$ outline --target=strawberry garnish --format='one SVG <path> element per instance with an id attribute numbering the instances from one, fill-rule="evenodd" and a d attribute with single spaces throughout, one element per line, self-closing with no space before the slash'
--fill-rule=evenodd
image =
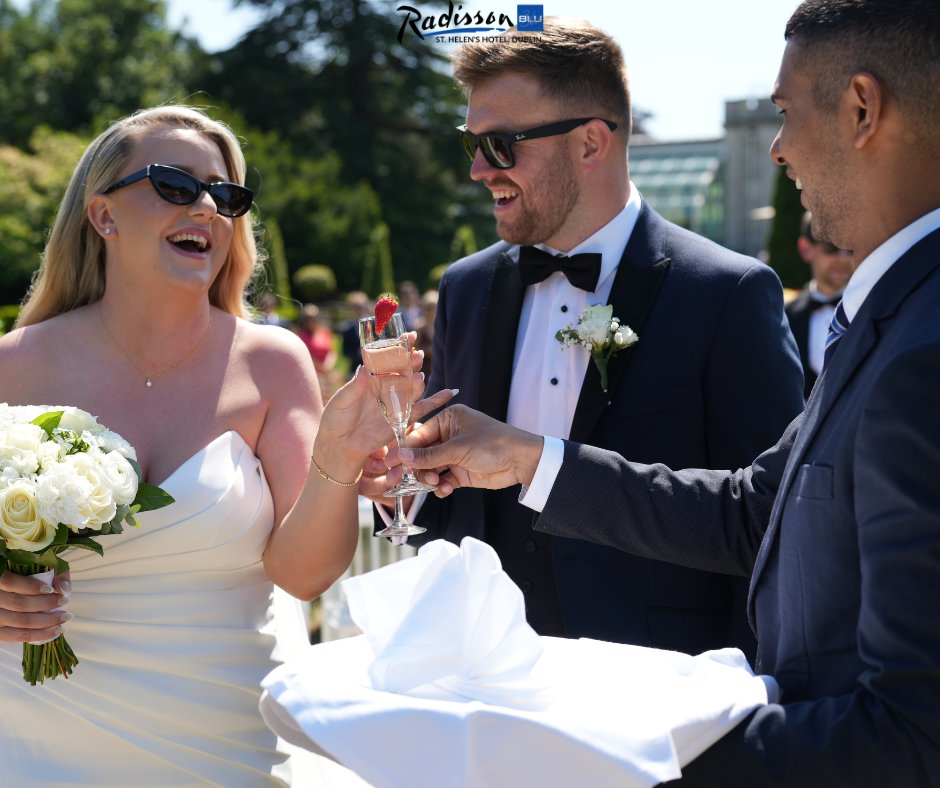
<path id="1" fill-rule="evenodd" d="M 375 327 L 376 333 L 381 333 L 397 309 L 399 304 L 398 300 L 393 294 L 383 294 L 376 303 L 375 310 Z"/>

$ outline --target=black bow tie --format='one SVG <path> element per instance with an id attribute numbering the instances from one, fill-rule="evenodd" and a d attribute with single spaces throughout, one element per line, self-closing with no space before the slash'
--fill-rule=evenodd
<path id="1" fill-rule="evenodd" d="M 598 253 L 582 253 L 570 257 L 556 256 L 537 248 L 523 245 L 520 249 L 519 262 L 520 272 L 523 283 L 528 286 L 542 281 L 556 271 L 563 272 L 572 285 L 589 292 L 594 292 L 600 275 L 602 254 Z"/>
<path id="2" fill-rule="evenodd" d="M 841 294 L 839 294 L 834 296 L 823 299 L 811 298 L 811 303 L 810 312 L 812 313 L 824 307 L 835 307 L 840 302 L 842 298 Z"/>

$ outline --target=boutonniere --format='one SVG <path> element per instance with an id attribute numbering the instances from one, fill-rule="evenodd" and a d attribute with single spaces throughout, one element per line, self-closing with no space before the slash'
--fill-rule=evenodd
<path id="1" fill-rule="evenodd" d="M 619 319 L 613 316 L 613 306 L 609 305 L 595 305 L 586 307 L 579 316 L 576 324 L 567 326 L 556 333 L 556 340 L 561 343 L 563 349 L 568 346 L 578 345 L 588 350 L 600 374 L 602 388 L 606 392 L 608 388 L 607 367 L 610 357 L 637 342 L 639 336 L 629 327 L 620 323 Z"/>

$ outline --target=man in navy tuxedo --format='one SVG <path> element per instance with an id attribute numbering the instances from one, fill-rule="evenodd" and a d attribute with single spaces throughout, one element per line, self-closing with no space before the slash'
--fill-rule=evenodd
<path id="1" fill-rule="evenodd" d="M 812 235 L 811 214 L 807 211 L 802 217 L 797 245 L 799 254 L 810 268 L 811 278 L 795 298 L 786 303 L 784 308 L 801 357 L 804 377 L 804 397 L 808 399 L 821 370 L 824 358 L 825 342 L 833 315 L 854 267 L 854 262 L 851 251 L 840 249 L 830 242 L 818 240 Z"/>
<path id="2" fill-rule="evenodd" d="M 751 460 L 802 409 L 802 385 L 797 352 L 783 313 L 781 284 L 772 269 L 666 222 L 643 199 L 628 177 L 627 148 L 631 119 L 629 92 L 620 48 L 611 37 L 584 22 L 548 19 L 541 34 L 463 46 L 454 57 L 455 78 L 468 95 L 468 109 L 461 137 L 472 162 L 469 176 L 492 192 L 497 231 L 502 241 L 449 267 L 441 283 L 428 392 L 459 387 L 460 401 L 519 427 L 675 467 L 735 468 Z M 519 504 L 517 488 L 498 492 L 466 491 L 443 503 L 429 495 L 415 521 L 429 529 L 425 539 L 476 537 L 494 545 L 507 572 L 524 592 L 528 620 L 540 634 L 592 638 L 695 652 L 734 644 L 752 654 L 754 641 L 745 618 L 746 585 L 740 579 L 633 556 L 603 546 L 532 531 L 533 511 Z M 610 303 L 616 318 L 639 334 L 639 342 L 610 359 L 606 391 L 586 349 L 562 347 L 555 336 L 589 305 Z"/>
<path id="3" fill-rule="evenodd" d="M 636 554 L 705 569 L 750 574 L 749 613 L 759 638 L 757 670 L 777 678 L 783 700 L 760 708 L 684 770 L 683 784 L 707 786 L 877 786 L 940 786 L 940 346 L 940 111 L 940 4 L 933 0 L 805 0 L 790 18 L 774 101 L 786 118 L 770 153 L 800 188 L 817 237 L 853 251 L 858 263 L 836 310 L 822 372 L 804 411 L 774 446 L 738 472 L 685 470 L 631 463 L 612 452 L 519 431 L 464 408 L 448 409 L 417 431 L 414 442 L 454 441 L 402 457 L 419 467 L 448 467 L 438 494 L 464 484 L 490 488 L 525 482 L 541 510 L 535 531 L 605 544 Z"/>

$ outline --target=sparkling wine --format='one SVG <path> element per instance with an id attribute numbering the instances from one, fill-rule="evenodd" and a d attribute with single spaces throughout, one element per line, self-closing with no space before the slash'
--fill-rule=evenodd
<path id="1" fill-rule="evenodd" d="M 370 343 L 362 347 L 363 362 L 369 373 L 372 392 L 382 409 L 385 418 L 394 429 L 403 430 L 407 425 L 410 415 L 412 403 L 412 379 L 413 373 L 407 336 L 394 339 L 385 339 Z"/>

